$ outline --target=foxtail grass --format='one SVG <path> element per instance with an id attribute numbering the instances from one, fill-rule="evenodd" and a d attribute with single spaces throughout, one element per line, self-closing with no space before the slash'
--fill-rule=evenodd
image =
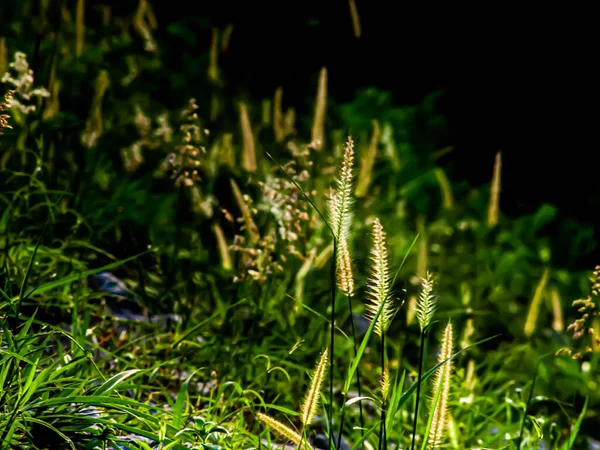
<path id="1" fill-rule="evenodd" d="M 325 130 L 325 122 L 327 98 L 327 69 L 323 67 L 319 74 L 317 93 L 315 109 L 311 134 L 311 141 L 316 150 L 321 150 L 324 144 Z"/>
<path id="2" fill-rule="evenodd" d="M 563 315 L 562 304 L 559 292 L 556 287 L 552 287 L 549 291 L 549 295 L 551 300 L 553 314 L 553 318 L 552 327 L 555 331 L 561 333 L 564 329 L 564 322 Z"/>
<path id="3" fill-rule="evenodd" d="M 98 75 L 96 81 L 94 97 L 91 105 L 89 117 L 87 121 L 85 129 L 81 136 L 82 143 L 89 148 L 94 147 L 103 133 L 103 125 L 102 102 L 105 94 L 110 85 L 109 71 L 101 70 Z"/>
<path id="4" fill-rule="evenodd" d="M 260 234 L 259 230 L 254 221 L 249 207 L 246 202 L 236 182 L 232 178 L 230 182 L 236 202 L 241 212 L 245 227 L 250 237 L 250 239 L 253 244 L 257 244 L 260 239 Z"/>
<path id="5" fill-rule="evenodd" d="M 543 273 L 541 278 L 537 286 L 533 297 L 530 306 L 524 327 L 524 333 L 527 337 L 531 336 L 534 332 L 536 328 L 537 319 L 539 315 L 540 307 L 542 301 L 549 275 L 549 270 L 550 269 L 546 268 Z"/>
<path id="6" fill-rule="evenodd" d="M 443 209 L 450 209 L 454 206 L 454 202 L 451 185 L 445 172 L 440 166 L 435 169 L 435 175 L 437 180 L 440 187 L 441 192 L 443 201 Z"/>
<path id="7" fill-rule="evenodd" d="M 284 119 L 282 109 L 282 101 L 283 89 L 280 87 L 275 90 L 273 105 L 273 119 L 272 121 L 273 131 L 275 135 L 276 142 L 282 142 L 285 136 L 284 129 Z"/>
<path id="8" fill-rule="evenodd" d="M 224 233 L 220 225 L 215 222 L 211 227 L 214 234 L 217 242 L 217 246 L 219 253 L 221 261 L 221 267 L 225 270 L 230 271 L 233 267 L 230 252 L 226 241 Z"/>
<path id="9" fill-rule="evenodd" d="M 4 37 L 0 37 L 0 78 L 7 72 L 8 68 L 8 58 L 6 42 L 6 37 L 2 36 Z"/>
<path id="10" fill-rule="evenodd" d="M 499 212 L 499 205 L 501 185 L 501 165 L 502 167 L 501 151 L 496 154 L 493 171 L 493 175 L 491 183 L 490 197 L 488 209 L 487 221 L 488 227 L 493 227 L 498 224 Z"/>
<path id="11" fill-rule="evenodd" d="M 325 374 L 327 369 L 328 357 L 327 348 L 321 355 L 315 369 L 312 380 L 301 409 L 302 414 L 301 419 L 303 426 L 303 433 L 302 438 L 306 440 L 306 428 L 312 423 L 315 418 L 322 389 L 325 378 Z"/>
<path id="12" fill-rule="evenodd" d="M 381 135 L 381 131 L 379 123 L 377 120 L 373 120 L 373 131 L 369 145 L 363 153 L 361 160 L 361 165 L 356 188 L 356 197 L 364 197 L 367 193 L 372 180 L 372 173 L 377 153 L 377 149 Z"/>
<path id="13" fill-rule="evenodd" d="M 354 294 L 354 280 L 352 272 L 352 266 L 350 244 L 350 238 L 353 215 L 353 207 L 355 202 L 354 193 L 354 143 L 350 135 L 345 146 L 343 159 L 331 193 L 329 205 L 329 213 L 334 235 L 334 264 L 338 286 L 345 295 L 348 301 L 355 358 L 357 354 L 357 347 L 352 302 L 352 298 Z M 334 355 L 334 330 L 333 325 L 335 318 L 335 295 L 332 299 L 331 357 L 333 361 Z M 360 381 L 360 372 L 357 370 L 357 381 L 359 396 L 362 396 Z M 361 429 L 364 428 L 362 404 L 360 404 L 360 411 Z M 330 370 L 330 385 L 333 386 L 333 368 Z M 330 390 L 330 402 L 334 399 Z M 343 427 L 343 414 L 340 425 Z M 330 440 L 333 433 L 330 429 Z"/>
<path id="14" fill-rule="evenodd" d="M 211 43 L 209 55 L 209 59 L 208 76 L 209 80 L 214 82 L 218 82 L 219 77 L 218 76 L 218 29 L 214 26 L 211 31 Z"/>
<path id="15" fill-rule="evenodd" d="M 361 34 L 361 28 L 360 19 L 357 7 L 355 1 L 356 0 L 349 0 L 349 6 L 352 23 L 354 35 L 357 39 L 360 38 Z"/>
<path id="16" fill-rule="evenodd" d="M 328 351 L 326 348 L 321 355 L 316 365 L 310 385 L 306 393 L 301 409 L 301 415 L 302 431 L 299 433 L 295 430 L 289 427 L 272 417 L 264 413 L 258 412 L 256 415 L 259 421 L 300 448 L 313 448 L 308 444 L 306 432 L 307 427 L 311 424 L 316 416 L 328 363 Z"/>
<path id="17" fill-rule="evenodd" d="M 414 450 L 417 430 L 419 405 L 422 375 L 424 352 L 425 336 L 434 314 L 436 307 L 436 299 L 433 293 L 433 289 L 434 281 L 429 271 L 424 279 L 422 279 L 422 287 L 417 301 L 416 310 L 416 316 L 419 322 L 420 328 L 420 337 L 419 360 L 414 417 L 411 449 Z"/>
<path id="18" fill-rule="evenodd" d="M 301 434 L 272 417 L 266 414 L 257 411 L 256 416 L 258 420 L 270 429 L 274 431 L 279 435 L 285 438 L 299 447 L 302 445 L 302 438 Z"/>
<path id="19" fill-rule="evenodd" d="M 442 442 L 443 436 L 447 426 L 448 415 L 447 412 L 451 379 L 451 372 L 452 364 L 451 360 L 453 345 L 453 333 L 452 324 L 449 322 L 445 329 L 442 343 L 442 347 L 438 359 L 438 363 L 443 363 L 436 372 L 433 384 L 434 388 L 434 397 L 431 407 L 429 426 L 426 435 L 428 432 L 428 439 L 424 439 L 423 446 L 423 450 L 425 450 L 425 443 L 428 442 L 429 450 L 435 450 Z"/>
<path id="20" fill-rule="evenodd" d="M 375 332 L 381 337 L 381 371 L 384 375 L 386 368 L 386 359 L 385 334 L 397 310 L 390 295 L 391 287 L 391 280 L 386 243 L 386 235 L 380 221 L 377 217 L 373 222 L 372 233 L 371 262 L 371 276 L 369 280 L 369 302 L 366 307 L 366 314 L 367 318 L 375 323 Z M 386 448 L 386 430 L 385 428 L 386 400 L 383 396 L 380 430 L 379 449 Z"/>
<path id="21" fill-rule="evenodd" d="M 240 103 L 240 120 L 243 138 L 243 166 L 246 171 L 251 172 L 256 172 L 257 168 L 255 148 L 254 139 L 248 112 L 247 107 L 245 103 Z"/>
<path id="22" fill-rule="evenodd" d="M 75 52 L 78 57 L 83 53 L 84 44 L 85 36 L 85 24 L 84 20 L 85 16 L 85 0 L 78 0 L 76 10 L 76 47 Z"/>

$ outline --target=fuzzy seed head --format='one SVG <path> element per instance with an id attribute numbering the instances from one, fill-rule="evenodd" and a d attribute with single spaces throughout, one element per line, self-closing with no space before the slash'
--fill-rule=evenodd
<path id="1" fill-rule="evenodd" d="M 371 260 L 371 275 L 368 285 L 368 292 L 369 302 L 366 308 L 366 315 L 369 320 L 374 320 L 381 307 L 382 309 L 375 326 L 375 331 L 380 337 L 386 331 L 396 311 L 396 308 L 390 295 L 391 279 L 389 270 L 387 249 L 385 240 L 386 236 L 381 223 L 377 217 L 373 223 L 372 235 Z"/>
<path id="2" fill-rule="evenodd" d="M 422 283 L 421 290 L 416 306 L 416 315 L 419 321 L 420 327 L 422 331 L 429 325 L 434 314 L 436 307 L 437 300 L 433 293 L 434 280 L 431 274 L 428 271 L 426 277 L 422 278 Z"/>
<path id="3" fill-rule="evenodd" d="M 449 359 L 452 355 L 453 347 L 453 333 L 452 324 L 448 323 L 445 330 L 440 353 L 438 359 L 438 363 L 447 361 L 437 369 L 433 385 L 434 389 L 433 396 L 434 401 L 438 390 L 440 390 L 438 400 L 436 404 L 432 404 L 432 410 L 433 418 L 429 438 L 429 449 L 436 449 L 441 443 L 448 419 L 447 414 L 448 400 L 450 388 L 452 364 Z"/>
<path id="4" fill-rule="evenodd" d="M 351 267 L 351 258 L 349 241 L 353 215 L 354 196 L 353 191 L 353 182 L 354 144 L 352 138 L 348 137 L 344 153 L 344 157 L 340 169 L 339 176 L 336 178 L 334 187 L 331 192 L 329 206 L 330 218 L 335 239 L 338 245 L 336 260 L 336 269 L 339 287 L 347 296 L 352 296 L 354 284 Z"/>
<path id="5" fill-rule="evenodd" d="M 352 269 L 352 263 L 350 254 L 348 247 L 345 243 L 338 249 L 339 253 L 338 282 L 340 288 L 348 297 L 352 297 L 354 293 L 354 283 Z"/>
<path id="6" fill-rule="evenodd" d="M 268 415 L 260 412 L 256 414 L 257 419 L 269 428 L 296 445 L 299 446 L 302 440 L 302 436 L 294 430 Z"/>
<path id="7" fill-rule="evenodd" d="M 330 199 L 330 216 L 335 237 L 339 242 L 348 240 L 352 219 L 352 208 L 354 204 L 353 189 L 354 144 L 352 138 L 348 137 L 344 153 L 344 156 L 338 177 L 335 180 L 335 186 Z"/>
<path id="8" fill-rule="evenodd" d="M 310 387 L 306 395 L 302 408 L 302 422 L 304 426 L 310 425 L 316 415 L 319 400 L 323 384 L 325 377 L 328 359 L 328 348 L 322 354 L 316 366 Z"/>
<path id="9" fill-rule="evenodd" d="M 382 376 L 381 382 L 381 386 L 382 398 L 384 402 L 386 401 L 389 393 L 390 383 L 389 364 L 386 364 Z"/>

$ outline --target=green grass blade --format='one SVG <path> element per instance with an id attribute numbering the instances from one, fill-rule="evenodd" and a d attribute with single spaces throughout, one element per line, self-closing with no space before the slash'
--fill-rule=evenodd
<path id="1" fill-rule="evenodd" d="M 576 422 L 573 426 L 572 431 L 567 442 L 566 442 L 561 446 L 560 450 L 570 450 L 572 449 L 580 429 L 583 420 L 587 410 L 588 405 L 589 397 L 587 397 L 581 412 Z"/>
<path id="2" fill-rule="evenodd" d="M 215 319 L 221 314 L 217 312 L 197 325 L 188 330 L 186 333 L 179 338 L 172 344 L 172 348 L 177 347 L 180 343 L 184 341 L 189 337 L 197 332 L 205 326 L 215 320 Z"/>
<path id="3" fill-rule="evenodd" d="M 330 320 L 325 317 L 325 316 L 302 302 L 299 301 L 288 294 L 285 295 L 297 303 L 298 303 L 304 308 L 327 323 L 328 325 L 332 325 L 331 324 Z M 341 333 L 347 340 L 350 340 L 350 338 L 339 326 L 335 325 L 335 329 Z"/>
<path id="4" fill-rule="evenodd" d="M 55 288 L 60 287 L 65 285 L 104 271 L 107 271 L 115 268 L 123 264 L 133 260 L 154 250 L 149 250 L 131 257 L 108 264 L 104 266 L 68 276 L 62 279 L 42 284 L 32 289 L 26 294 L 24 298 L 28 298 L 34 293 L 40 294 Z M 18 296 L 11 299 L 13 301 L 18 300 Z"/>
<path id="5" fill-rule="evenodd" d="M 105 395 L 116 389 L 122 382 L 136 374 L 139 374 L 144 371 L 140 369 L 130 369 L 117 374 L 110 378 L 99 387 L 94 393 L 95 396 L 100 396 Z"/>
<path id="6" fill-rule="evenodd" d="M 173 426 L 178 429 L 182 429 L 184 421 L 182 417 L 183 413 L 183 409 L 187 395 L 188 386 L 191 380 L 199 370 L 203 370 L 200 368 L 192 372 L 188 378 L 182 384 L 179 391 L 173 410 Z"/>
<path id="7" fill-rule="evenodd" d="M 32 417 L 27 417 L 26 421 L 36 423 L 45 427 L 51 430 L 63 439 L 73 450 L 77 450 L 72 440 L 67 436 L 51 424 L 42 420 Z"/>

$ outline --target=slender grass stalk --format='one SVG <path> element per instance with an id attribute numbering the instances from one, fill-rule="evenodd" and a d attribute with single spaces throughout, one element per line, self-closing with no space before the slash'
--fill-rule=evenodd
<path id="1" fill-rule="evenodd" d="M 533 398 L 533 394 L 535 387 L 539 370 L 539 367 L 542 361 L 543 357 L 548 355 L 543 355 L 545 356 L 540 357 L 537 362 L 535 367 L 535 371 L 533 376 L 532 383 L 529 393 L 522 419 L 521 424 L 519 435 L 516 442 L 516 449 L 519 450 L 521 447 L 525 425 L 527 417 L 527 413 L 530 407 Z"/>
<path id="2" fill-rule="evenodd" d="M 385 385 L 387 381 L 388 376 L 386 374 L 386 352 L 385 331 L 381 337 L 381 359 L 382 377 L 384 378 L 382 384 L 382 407 L 380 428 L 379 445 L 379 450 L 387 449 L 387 440 L 386 417 L 387 393 L 387 389 Z"/>
<path id="3" fill-rule="evenodd" d="M 418 419 L 418 414 L 421 384 L 421 380 L 423 361 L 424 346 L 425 340 L 425 331 L 422 329 L 420 337 L 419 362 L 417 383 L 416 398 L 414 417 L 413 424 L 413 428 L 411 450 L 414 450 L 415 446 L 416 431 Z"/>
<path id="4" fill-rule="evenodd" d="M 418 418 L 419 403 L 421 387 L 421 379 L 423 367 L 424 352 L 425 336 L 430 323 L 436 308 L 436 300 L 432 293 L 433 289 L 433 279 L 430 273 L 427 273 L 426 277 L 422 279 L 422 289 L 417 302 L 416 309 L 416 315 L 419 321 L 420 327 L 420 337 L 419 360 L 416 398 L 413 427 L 411 450 L 414 450 L 416 437 Z"/>
<path id="5" fill-rule="evenodd" d="M 351 320 L 351 327 L 353 342 L 354 354 L 355 359 L 358 354 L 356 339 L 356 335 L 354 321 L 354 315 L 352 305 L 351 297 L 347 296 L 348 299 L 349 309 Z M 363 407 L 362 402 L 359 402 L 359 411 L 360 417 L 359 417 L 361 429 L 361 438 L 364 442 L 364 418 Z M 356 375 L 358 396 L 362 398 L 362 393 L 360 369 L 357 367 Z M 343 425 L 343 421 L 341 421 L 340 428 L 340 437 Z"/>
<path id="6" fill-rule="evenodd" d="M 331 224 L 324 215 L 302 188 L 266 150 L 265 153 L 279 168 L 284 174 L 298 189 L 324 222 L 332 235 L 333 245 L 333 259 L 331 269 L 331 319 L 330 328 L 331 332 L 330 337 L 330 365 L 329 363 L 330 377 L 329 381 L 330 387 L 329 393 L 328 436 L 329 449 L 332 447 L 333 439 L 332 433 L 333 425 L 332 419 L 333 407 L 333 363 L 335 355 L 334 341 L 335 335 L 335 306 L 337 281 L 338 239 L 342 231 L 349 231 L 350 219 L 350 206 L 353 198 L 349 196 L 341 196 L 348 201 L 341 203 L 344 207 L 340 208 L 339 197 L 335 195 L 332 210 L 339 213 L 338 218 L 344 218 L 347 220 L 338 222 L 333 219 Z M 351 165 L 353 161 L 353 141 L 349 136 L 345 154 L 345 163 L 342 168 L 342 174 L 341 181 L 346 180 L 346 186 L 337 192 L 351 192 L 351 188 L 352 174 Z M 359 350 L 355 363 L 357 364 L 364 349 L 361 343 L 362 350 Z M 351 378 L 353 378 L 353 373 L 357 371 L 357 367 L 354 364 L 351 368 Z M 414 241 L 409 250 L 410 251 L 414 245 Z M 401 267 L 406 259 L 408 253 L 405 257 Z M 348 169 L 344 172 L 344 166 Z M 344 392 L 348 391 L 345 386 Z M 379 316 L 380 312 L 376 315 Z"/>
<path id="7" fill-rule="evenodd" d="M 349 242 L 353 215 L 352 208 L 354 204 L 353 187 L 354 142 L 349 135 L 345 148 L 343 160 L 339 171 L 339 175 L 335 181 L 335 187 L 332 191 L 329 206 L 330 217 L 333 225 L 334 242 L 332 272 L 334 286 L 336 279 L 341 289 L 349 299 L 350 311 L 352 311 L 351 300 L 354 289 Z M 331 307 L 332 312 L 331 321 L 331 364 L 333 364 L 334 352 L 334 329 L 336 293 L 335 286 L 332 290 Z M 330 416 L 329 445 L 331 449 L 332 429 L 333 397 L 333 365 L 330 369 Z M 356 340 L 355 333 L 353 333 L 353 342 L 356 350 Z M 341 437 L 342 429 L 339 430 Z"/>
<path id="8" fill-rule="evenodd" d="M 333 395 L 334 373 L 335 341 L 335 312 L 336 290 L 337 285 L 336 280 L 336 261 L 338 249 L 337 246 L 337 240 L 334 235 L 333 242 L 333 258 L 331 266 L 331 308 L 330 343 L 330 351 L 331 357 L 330 361 L 329 396 L 328 438 L 329 448 L 332 449 L 333 435 L 332 431 L 333 429 L 333 422 L 332 418 L 333 414 Z"/>
<path id="9" fill-rule="evenodd" d="M 372 235 L 373 239 L 371 251 L 372 269 L 372 273 L 369 283 L 369 293 L 370 301 L 367 307 L 367 314 L 370 319 L 375 322 L 375 332 L 381 337 L 381 370 L 383 375 L 386 369 L 385 346 L 385 334 L 395 314 L 398 310 L 393 303 L 392 298 L 389 294 L 391 289 L 391 280 L 388 262 L 388 255 L 386 245 L 386 235 L 378 218 L 374 220 Z M 381 420 L 379 438 L 379 450 L 381 450 L 386 440 L 385 416 L 386 401 L 384 397 L 382 404 Z M 375 314 L 381 310 L 379 317 L 375 320 Z"/>

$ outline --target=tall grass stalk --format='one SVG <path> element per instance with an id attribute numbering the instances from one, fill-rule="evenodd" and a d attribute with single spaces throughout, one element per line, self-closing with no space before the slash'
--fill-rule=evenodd
<path id="1" fill-rule="evenodd" d="M 335 317 L 335 309 L 336 289 L 337 285 L 336 280 L 337 254 L 337 241 L 336 234 L 331 224 L 302 188 L 272 156 L 266 150 L 265 153 L 278 167 L 284 174 L 295 186 L 309 203 L 323 221 L 331 233 L 333 241 L 333 261 L 332 261 L 330 282 L 331 288 L 331 316 L 330 353 L 329 367 L 330 373 L 329 409 L 328 420 L 328 435 L 329 448 L 331 448 L 332 440 L 332 432 L 333 424 L 332 420 L 333 404 L 333 375 L 334 347 Z"/>
<path id="2" fill-rule="evenodd" d="M 425 338 L 427 330 L 436 308 L 436 300 L 433 294 L 433 278 L 429 272 L 426 277 L 422 279 L 422 288 L 416 306 L 416 315 L 419 321 L 420 328 L 419 364 L 418 369 L 416 393 L 416 399 L 413 424 L 411 450 L 414 450 L 415 446 L 418 418 L 419 403 L 421 386 L 421 379 L 423 367 L 424 351 Z"/>

